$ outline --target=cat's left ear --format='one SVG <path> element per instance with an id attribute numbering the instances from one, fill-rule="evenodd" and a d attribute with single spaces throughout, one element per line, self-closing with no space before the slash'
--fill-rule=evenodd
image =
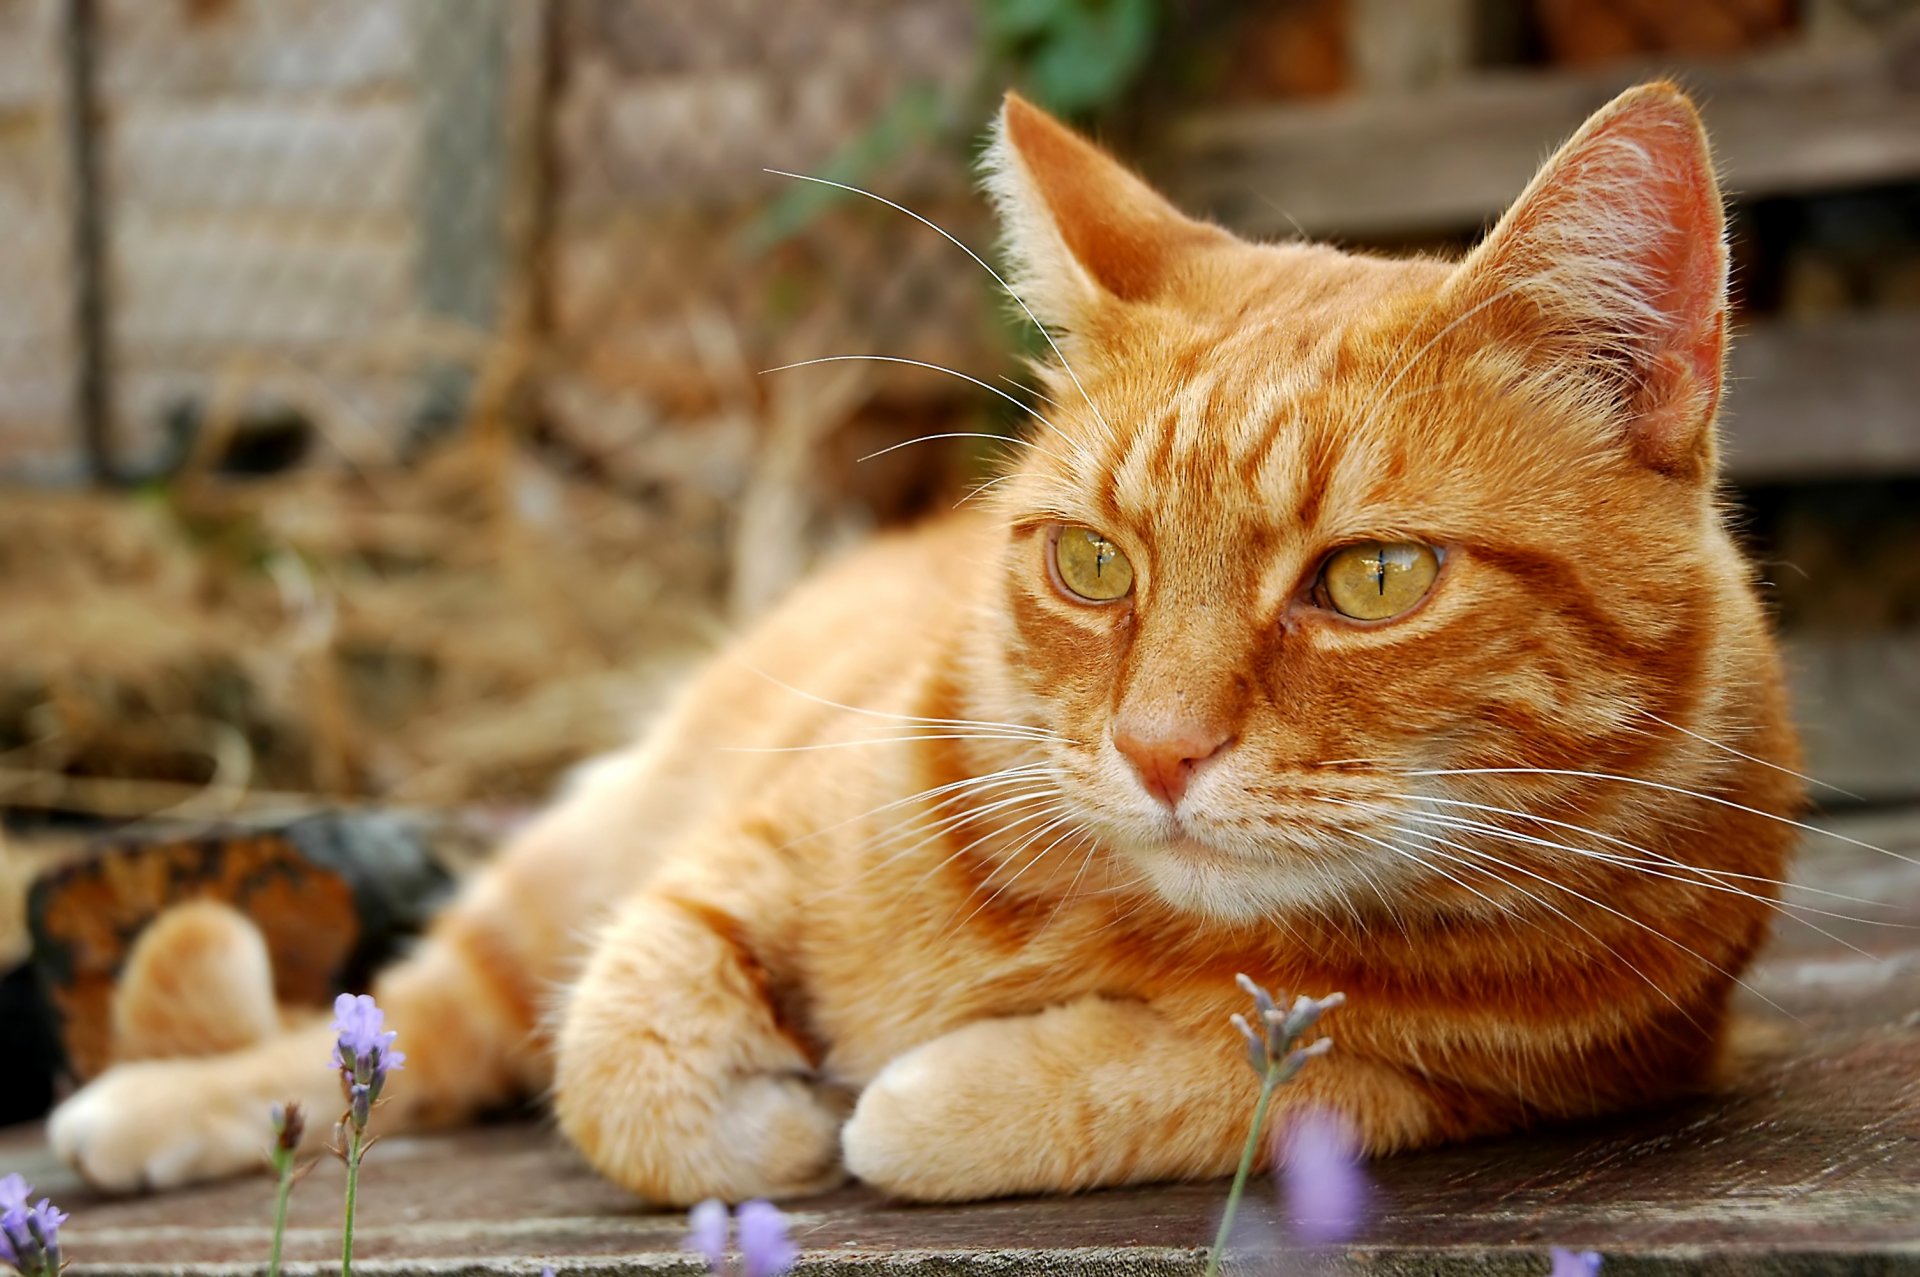
<path id="1" fill-rule="evenodd" d="M 1011 282 L 1043 324 L 1069 332 L 1089 330 L 1114 303 L 1148 302 L 1166 297 L 1179 288 L 1195 253 L 1236 243 L 1224 230 L 1186 217 L 1128 169 L 1040 109 L 1009 92 L 982 163 L 985 185 L 999 213 L 1012 270 Z"/>
<path id="2" fill-rule="evenodd" d="M 1488 319 L 1600 392 L 1637 458 L 1659 472 L 1705 481 L 1714 469 L 1713 423 L 1721 393 L 1726 339 L 1728 258 L 1721 201 L 1703 128 L 1692 104 L 1675 86 L 1664 82 L 1631 89 L 1597 112 L 1548 163 L 1448 286 L 1463 307 L 1483 309 Z"/>

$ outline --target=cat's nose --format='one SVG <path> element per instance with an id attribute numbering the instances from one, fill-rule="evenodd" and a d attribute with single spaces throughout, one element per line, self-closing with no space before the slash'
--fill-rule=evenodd
<path id="1" fill-rule="evenodd" d="M 1129 723 L 1123 719 L 1114 725 L 1113 738 L 1116 748 L 1133 765 L 1147 790 L 1170 808 L 1179 805 L 1197 768 L 1219 754 L 1233 739 L 1230 732 L 1202 722 L 1176 720 L 1157 723 Z"/>

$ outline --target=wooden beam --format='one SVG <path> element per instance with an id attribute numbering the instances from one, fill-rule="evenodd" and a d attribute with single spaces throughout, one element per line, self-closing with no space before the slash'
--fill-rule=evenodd
<path id="1" fill-rule="evenodd" d="M 1867 184 L 1920 176 L 1920 21 L 1910 21 L 1876 38 L 1806 44 L 1735 60 L 1685 65 L 1627 65 L 1592 73 L 1491 73 L 1427 92 L 1355 96 L 1323 103 L 1203 111 L 1178 121 L 1147 157 L 1147 169 L 1184 205 L 1248 235 L 1390 237 L 1468 230 L 1497 214 L 1520 191 L 1548 150 L 1622 88 L 1665 74 L 1688 86 L 1702 106 L 1729 191 L 1738 198 Z"/>
<path id="2" fill-rule="evenodd" d="M 1884 312 L 1825 319 L 1816 324 L 1774 324 L 1734 336 L 1730 382 L 1722 424 L 1726 472 L 1742 484 L 1920 473 L 1920 313 Z"/>
<path id="3" fill-rule="evenodd" d="M 418 172 L 418 285 L 420 305 L 427 316 L 483 336 L 496 331 L 508 267 L 508 90 L 508 0 L 431 0 L 414 11 L 421 108 L 421 163 Z M 420 431 L 430 435 L 460 422 L 466 415 L 476 371 L 464 362 L 449 362 L 426 369 Z"/>
<path id="4" fill-rule="evenodd" d="M 1802 635 L 1789 638 L 1784 645 L 1795 716 L 1802 729 L 1807 775 L 1872 802 L 1914 802 L 1920 793 L 1920 643 L 1920 631 L 1895 631 L 1852 635 Z M 1817 788 L 1811 797 L 1824 806 L 1847 805 L 1848 796 Z"/>

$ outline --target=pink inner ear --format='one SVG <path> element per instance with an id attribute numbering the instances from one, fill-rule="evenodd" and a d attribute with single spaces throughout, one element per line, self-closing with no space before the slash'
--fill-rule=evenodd
<path id="1" fill-rule="evenodd" d="M 1693 145 L 1688 155 L 1656 156 L 1656 160 L 1678 160 L 1669 179 L 1653 184 L 1659 202 L 1673 216 L 1669 234 L 1659 238 L 1647 264 L 1653 277 L 1666 283 L 1652 305 L 1669 323 L 1653 333 L 1632 405 L 1631 443 L 1644 462 L 1660 470 L 1686 470 L 1717 408 L 1723 377 L 1726 318 L 1725 287 L 1726 256 L 1720 200 L 1703 152 Z M 1660 138 L 1671 146 L 1670 129 Z"/>

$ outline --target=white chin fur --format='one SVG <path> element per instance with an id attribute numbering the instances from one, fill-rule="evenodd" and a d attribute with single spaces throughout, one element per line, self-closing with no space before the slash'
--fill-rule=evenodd
<path id="1" fill-rule="evenodd" d="M 1128 856 L 1142 868 L 1154 892 L 1177 909 L 1224 921 L 1250 921 L 1270 915 L 1279 910 L 1313 904 L 1328 897 L 1330 885 L 1324 877 L 1312 877 L 1274 865 L 1238 864 L 1199 858 L 1170 848 L 1136 850 Z"/>

